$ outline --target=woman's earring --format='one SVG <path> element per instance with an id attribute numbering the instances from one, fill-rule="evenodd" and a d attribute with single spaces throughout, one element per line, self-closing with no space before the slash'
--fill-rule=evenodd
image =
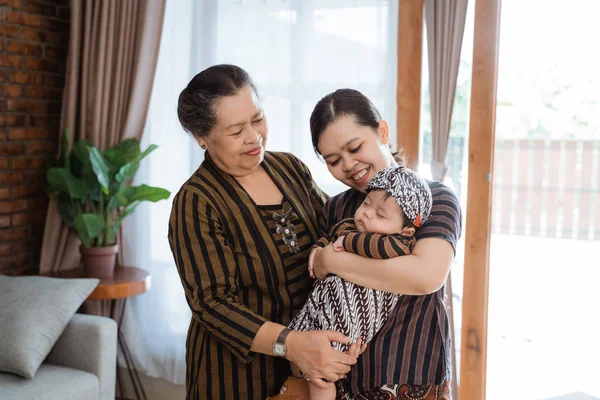
<path id="1" fill-rule="evenodd" d="M 204 150 L 206 150 L 206 145 L 201 145 L 201 148 Z"/>

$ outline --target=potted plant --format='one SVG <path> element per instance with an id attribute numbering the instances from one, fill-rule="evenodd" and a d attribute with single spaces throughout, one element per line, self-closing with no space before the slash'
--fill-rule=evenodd
<path id="1" fill-rule="evenodd" d="M 138 170 L 141 160 L 158 147 L 152 144 L 142 153 L 138 140 L 132 139 L 125 140 L 112 147 L 102 151 L 85 140 L 78 140 L 69 152 L 68 128 L 62 134 L 60 155 L 54 166 L 47 171 L 47 191 L 49 196 L 57 198 L 59 213 L 64 224 L 76 232 L 81 241 L 80 251 L 85 275 L 98 278 L 109 277 L 113 275 L 118 250 L 117 233 L 122 222 L 142 201 L 150 201 L 154 202 L 168 198 L 170 194 L 169 190 L 145 185 L 131 186 L 130 182 Z"/>

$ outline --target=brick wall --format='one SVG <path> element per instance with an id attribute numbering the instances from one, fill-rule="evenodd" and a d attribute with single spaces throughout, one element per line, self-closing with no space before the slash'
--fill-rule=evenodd
<path id="1" fill-rule="evenodd" d="M 38 268 L 47 203 L 44 192 L 45 178 L 45 157 L 56 153 L 58 142 L 60 113 L 69 35 L 69 13 L 68 0 L 31 1 L 27 0 L 0 0 L 0 273 L 16 274 L 35 273 Z"/>

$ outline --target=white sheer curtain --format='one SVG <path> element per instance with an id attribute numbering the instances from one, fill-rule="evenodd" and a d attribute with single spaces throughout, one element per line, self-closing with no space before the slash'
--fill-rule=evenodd
<path id="1" fill-rule="evenodd" d="M 313 153 L 309 129 L 309 116 L 316 102 L 327 93 L 343 87 L 356 88 L 371 98 L 392 127 L 396 127 L 396 78 L 398 1 L 372 0 L 268 0 L 220 1 L 169 0 L 167 6 L 159 58 L 147 123 L 142 141 L 143 146 L 153 143 L 160 146 L 144 163 L 136 178 L 141 183 L 168 188 L 173 194 L 199 165 L 203 157 L 200 147 L 183 132 L 177 120 L 176 107 L 178 94 L 196 73 L 213 64 L 222 63 L 236 64 L 247 70 L 255 81 L 269 122 L 269 150 L 288 151 L 300 157 L 309 167 L 319 185 L 330 195 L 346 189 L 330 176 L 325 166 Z M 125 258 L 128 264 L 148 270 L 152 275 L 152 289 L 148 292 L 129 301 L 124 324 L 124 331 L 139 369 L 151 376 L 164 378 L 175 383 L 185 383 L 185 338 L 190 315 L 167 241 L 167 225 L 171 205 L 170 201 L 140 206 L 125 224 Z"/>

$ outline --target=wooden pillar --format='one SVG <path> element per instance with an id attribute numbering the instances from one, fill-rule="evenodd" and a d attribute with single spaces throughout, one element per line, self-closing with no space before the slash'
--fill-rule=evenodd
<path id="1" fill-rule="evenodd" d="M 419 161 L 419 132 L 421 81 L 422 54 L 423 16 L 423 6 L 424 0 L 400 0 L 399 5 L 398 32 L 398 63 L 397 96 L 397 141 L 398 147 L 404 150 L 410 169 L 416 169 Z"/>
<path id="2" fill-rule="evenodd" d="M 495 132 L 495 123 L 501 0 L 477 0 L 475 6 L 472 84 L 470 119 L 467 203 L 465 237 L 464 286 L 462 322 L 461 365 L 460 374 L 459 398 L 465 400 L 475 399 L 484 400 L 486 396 L 487 326 L 488 303 L 489 265 L 492 205 L 491 203 Z"/>

